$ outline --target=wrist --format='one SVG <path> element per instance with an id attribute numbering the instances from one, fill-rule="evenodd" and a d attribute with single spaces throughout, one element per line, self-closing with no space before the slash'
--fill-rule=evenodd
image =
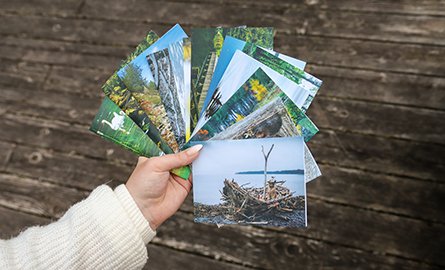
<path id="1" fill-rule="evenodd" d="M 156 234 L 155 228 L 153 228 L 140 209 L 130 192 L 125 185 L 119 185 L 114 191 L 117 197 L 132 223 L 134 224 L 135 228 L 140 234 L 145 244 L 147 244 Z"/>
<path id="2" fill-rule="evenodd" d="M 131 185 L 126 184 L 127 189 L 134 202 L 138 208 L 140 212 L 148 223 L 151 229 L 155 231 L 159 226 L 162 223 L 157 220 L 153 214 L 155 211 L 155 207 L 153 206 L 157 204 L 156 200 L 141 198 L 139 197 L 135 191 L 133 191 Z"/>

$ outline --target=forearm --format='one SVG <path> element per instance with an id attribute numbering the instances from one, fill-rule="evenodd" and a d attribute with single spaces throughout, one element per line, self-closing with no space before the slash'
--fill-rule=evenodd
<path id="1" fill-rule="evenodd" d="M 70 208 L 64 216 L 56 222 L 43 227 L 32 227 L 22 233 L 16 238 L 6 241 L 0 240 L 0 269 L 139 269 L 143 267 L 147 259 L 147 251 L 145 246 L 156 234 L 150 228 L 148 223 L 140 212 L 124 185 L 120 185 L 115 191 L 106 186 L 101 186 L 94 190 L 88 198 Z"/>

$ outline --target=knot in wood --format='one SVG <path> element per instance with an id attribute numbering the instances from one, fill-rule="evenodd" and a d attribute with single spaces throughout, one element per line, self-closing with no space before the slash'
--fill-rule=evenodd
<path id="1" fill-rule="evenodd" d="M 34 152 L 29 155 L 28 156 L 28 162 L 32 164 L 36 164 L 40 163 L 43 159 L 43 157 L 42 153 L 38 152 Z"/>

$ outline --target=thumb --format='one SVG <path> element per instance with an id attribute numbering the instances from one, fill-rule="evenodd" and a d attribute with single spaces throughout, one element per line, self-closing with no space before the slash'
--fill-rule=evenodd
<path id="1" fill-rule="evenodd" d="M 198 157 L 199 153 L 203 146 L 199 144 L 189 148 L 176 154 L 169 154 L 162 156 L 154 158 L 153 163 L 156 169 L 160 172 L 169 171 L 173 169 L 188 165 L 194 161 Z"/>

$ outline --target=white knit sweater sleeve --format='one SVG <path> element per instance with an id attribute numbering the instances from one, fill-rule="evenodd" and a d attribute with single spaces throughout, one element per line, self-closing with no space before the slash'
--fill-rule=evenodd
<path id="1" fill-rule="evenodd" d="M 31 227 L 15 238 L 8 240 L 0 240 L 0 269 L 133 269 L 141 269 L 148 259 L 146 245 L 155 235 L 126 188 L 124 184 L 119 186 L 114 190 L 103 184 L 94 190 L 89 197 L 71 207 L 58 221 L 43 227 Z"/>

